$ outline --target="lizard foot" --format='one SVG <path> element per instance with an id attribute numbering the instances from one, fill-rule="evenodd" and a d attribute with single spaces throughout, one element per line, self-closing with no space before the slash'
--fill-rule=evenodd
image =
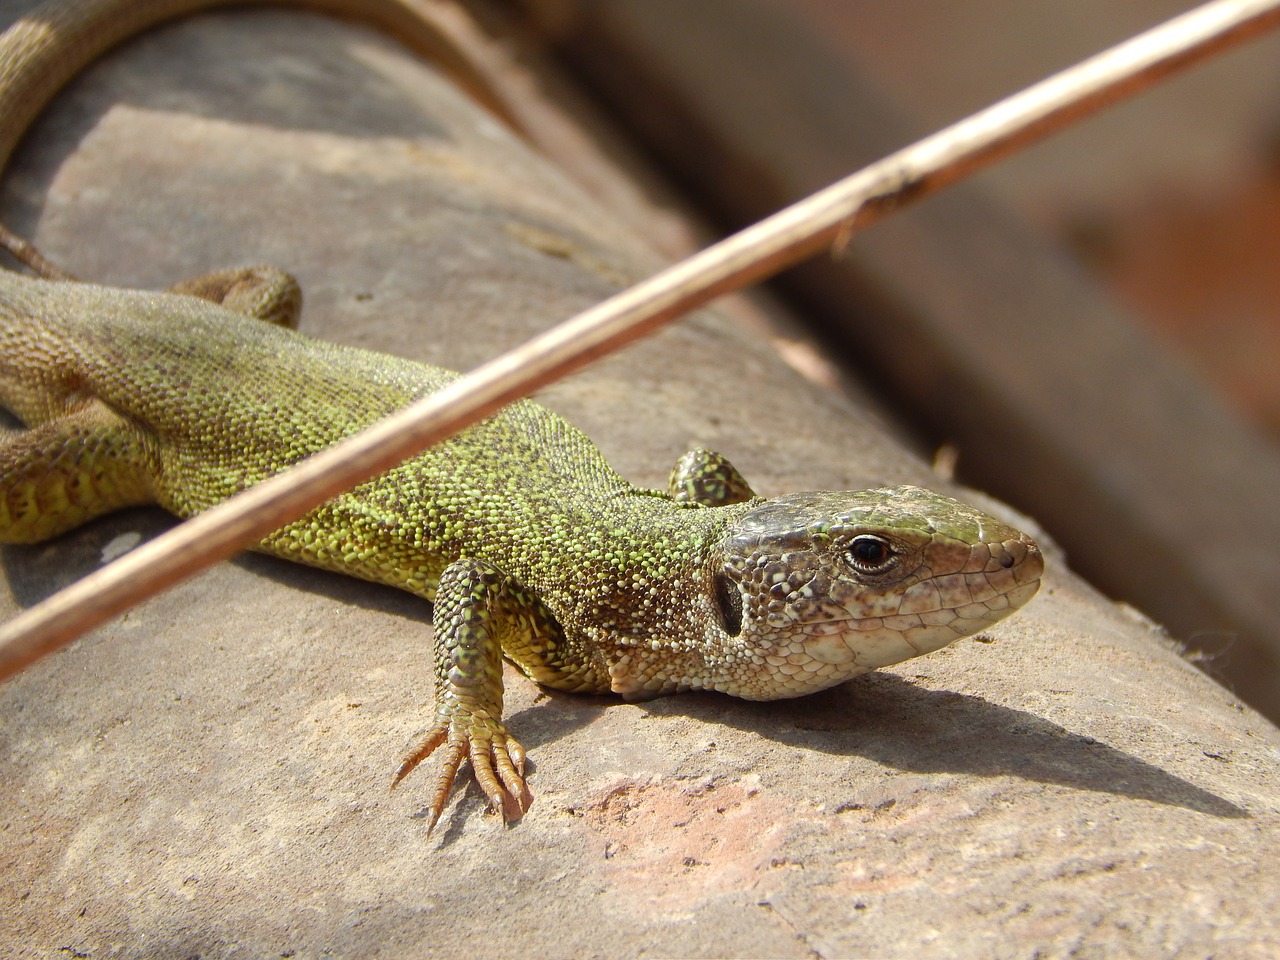
<path id="1" fill-rule="evenodd" d="M 469 759 L 477 781 L 489 800 L 491 808 L 507 822 L 523 815 L 532 799 L 524 779 L 525 751 L 519 742 L 507 732 L 504 724 L 485 716 L 458 713 L 450 717 L 440 717 L 417 747 L 406 756 L 397 770 L 392 785 L 392 789 L 421 762 L 443 745 L 443 761 L 435 780 L 434 789 L 429 805 L 428 838 L 439 819 L 464 759 Z"/>
<path id="2" fill-rule="evenodd" d="M 430 802 L 429 834 L 437 823 L 463 761 L 468 758 L 478 783 L 494 811 L 505 821 L 521 817 L 532 800 L 524 780 L 525 750 L 508 732 L 503 722 L 503 651 L 508 648 L 520 656 L 536 646 L 555 649 L 562 638 L 555 621 L 537 597 L 494 565 L 474 558 L 460 558 L 449 565 L 441 575 L 435 599 L 434 621 L 435 722 L 422 742 L 405 758 L 396 774 L 396 783 L 441 746 L 443 755 Z"/>

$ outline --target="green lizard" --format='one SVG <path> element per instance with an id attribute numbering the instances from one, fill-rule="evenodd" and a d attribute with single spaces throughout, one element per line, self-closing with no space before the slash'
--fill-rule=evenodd
<path id="1" fill-rule="evenodd" d="M 276 556 L 398 587 L 434 602 L 434 719 L 427 736 L 398 768 L 396 783 L 437 748 L 444 754 L 431 795 L 429 831 L 437 821 L 465 759 L 496 811 L 528 808 L 523 749 L 502 720 L 504 656 L 535 681 L 557 689 L 645 697 L 699 688 L 756 700 L 792 697 L 828 688 L 860 673 L 929 652 L 986 628 L 1022 606 L 1037 590 L 1044 560 L 1032 539 L 969 506 L 917 487 L 805 493 L 760 500 L 726 460 L 698 450 L 679 461 L 667 492 L 634 488 L 615 473 L 588 439 L 563 419 L 530 401 L 523 401 L 273 533 L 257 549 Z M 447 383 L 455 374 L 406 360 L 310 339 L 292 330 L 300 300 L 292 279 L 266 268 L 204 276 L 159 294 L 0 272 L 0 402 L 26 425 L 0 439 L 0 542 L 44 541 L 113 509 L 152 502 L 181 517 L 192 516 Z M 17 63 L 27 89 L 41 61 L 13 59 L 11 34 L 0 39 L 0 110 Z M 211 2 L 150 3 L 149 24 Z M 110 0 L 92 5 L 97 15 L 139 4 Z M 0 158 L 22 131 L 0 127 Z M 413 8 L 409 0 L 366 5 Z M 82 4 L 57 3 L 63 16 Z"/>

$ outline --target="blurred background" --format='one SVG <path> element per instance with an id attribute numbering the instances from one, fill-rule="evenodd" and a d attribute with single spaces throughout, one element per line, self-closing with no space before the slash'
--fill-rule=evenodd
<path id="1" fill-rule="evenodd" d="M 1280 135 L 1280 42 L 1262 40 L 1092 119 L 1045 144 L 1006 161 L 981 178 L 984 186 L 1042 231 L 1097 279 L 1170 349 L 1184 357 L 1236 410 L 1280 438 Z M 1120 39 L 1188 9 L 1191 4 L 1167 0 L 1085 1 L 1070 4 L 1000 0 L 970 7 L 942 2 L 873 3 L 866 0 L 784 0 L 921 129 L 942 126 Z"/>

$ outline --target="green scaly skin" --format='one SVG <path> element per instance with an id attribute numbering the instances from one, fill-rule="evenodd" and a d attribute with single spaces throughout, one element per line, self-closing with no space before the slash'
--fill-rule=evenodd
<path id="1" fill-rule="evenodd" d="M 402 588 L 435 603 L 435 719 L 427 738 L 403 761 L 396 782 L 426 756 L 444 748 L 430 806 L 433 827 L 466 758 L 496 811 L 527 808 L 523 750 L 502 722 L 502 659 L 548 687 L 640 698 L 698 688 L 756 700 L 792 697 L 827 688 L 864 672 L 937 649 L 1003 619 L 1036 593 L 1044 562 L 1032 539 L 958 501 L 912 487 L 757 498 L 726 460 L 697 450 L 678 463 L 669 493 L 635 488 L 617 475 L 585 436 L 558 416 L 526 400 L 279 530 L 258 546 L 264 553 Z M 0 402 L 26 424 L 0 446 L 0 541 L 44 541 L 110 510 L 152 502 L 183 518 L 199 512 L 435 390 L 455 374 L 406 360 L 314 340 L 261 318 L 290 322 L 300 299 L 289 277 L 263 270 L 218 274 L 182 285 L 183 294 L 128 291 L 0 273 Z"/>

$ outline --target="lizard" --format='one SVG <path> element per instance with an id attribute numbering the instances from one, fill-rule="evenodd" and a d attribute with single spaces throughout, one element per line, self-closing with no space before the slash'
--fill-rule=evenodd
<path id="1" fill-rule="evenodd" d="M 617 474 L 585 434 L 533 400 L 523 400 L 275 531 L 254 548 L 266 554 L 400 588 L 433 603 L 432 670 L 435 706 L 427 734 L 395 770 L 393 786 L 431 754 L 440 754 L 428 805 L 427 836 L 439 821 L 464 761 L 501 818 L 522 816 L 533 799 L 525 779 L 525 751 L 502 716 L 504 659 L 537 683 L 560 690 L 640 698 L 704 689 L 758 701 L 802 696 L 977 634 L 1022 607 L 1037 592 L 1045 561 L 1034 539 L 965 503 L 913 485 L 759 497 L 724 457 L 702 449 L 678 460 L 666 491 L 636 487 Z M 148 503 L 188 518 L 447 384 L 456 373 L 401 358 L 310 338 L 296 331 L 301 297 L 293 277 L 268 267 L 209 273 L 158 292 L 107 287 L 71 280 L 16 241 L 6 244 L 41 276 L 0 269 L 0 404 L 23 424 L 0 435 L 0 543 L 32 543 L 52 538 L 113 510 Z M 113 19 L 124 7 L 149 11 L 128 21 L 130 31 L 218 2 L 207 0 L 56 0 L 37 11 Z M 0 40 L 0 111 L 12 102 L 14 89 L 52 91 L 41 55 L 12 30 Z M 357 14 L 373 6 L 415 11 L 421 0 L 329 1 L 319 6 Z M 0 162 L 9 155 L 23 125 L 0 120 Z M 54 70 L 69 77 L 64 55 Z"/>

